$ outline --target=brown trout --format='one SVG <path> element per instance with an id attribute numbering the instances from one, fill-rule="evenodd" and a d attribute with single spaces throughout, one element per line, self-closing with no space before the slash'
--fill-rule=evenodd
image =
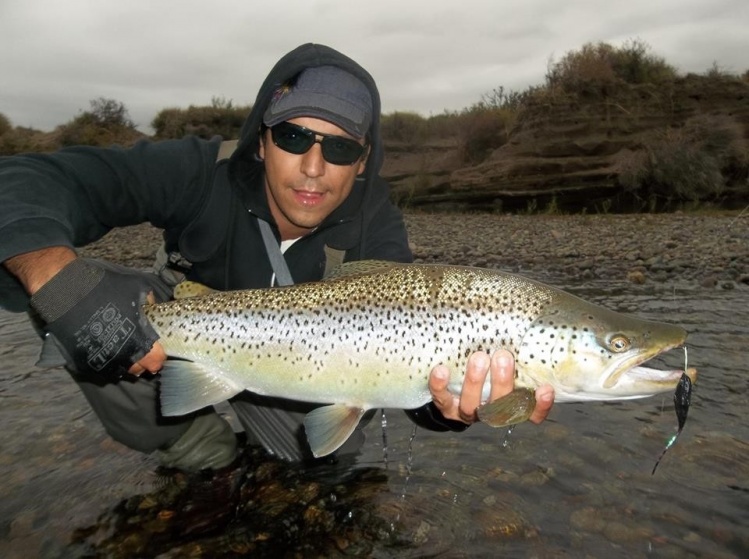
<path id="1" fill-rule="evenodd" d="M 433 366 L 443 362 L 451 369 L 451 389 L 458 393 L 462 385 L 467 357 L 476 350 L 510 349 L 516 360 L 516 387 L 532 390 L 544 382 L 553 385 L 557 402 L 631 399 L 674 390 L 683 371 L 661 371 L 641 366 L 644 361 L 685 343 L 687 332 L 675 325 L 645 320 L 609 310 L 542 283 L 500 271 L 458 266 L 363 261 L 345 264 L 326 280 L 287 287 L 220 292 L 147 306 L 143 309 L 170 358 L 162 372 L 161 404 L 164 415 L 182 415 L 228 399 L 242 391 L 323 404 L 305 417 L 305 429 L 313 455 L 321 457 L 336 450 L 350 435 L 365 411 L 375 408 L 417 408 L 431 400 L 427 379 Z M 481 419 L 497 426 L 527 419 L 533 406 L 511 421 L 492 419 L 491 408 Z M 488 379 L 483 398 L 490 394 Z"/>

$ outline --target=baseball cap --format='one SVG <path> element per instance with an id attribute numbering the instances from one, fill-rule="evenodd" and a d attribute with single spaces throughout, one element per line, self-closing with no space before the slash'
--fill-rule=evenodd
<path id="1" fill-rule="evenodd" d="M 368 88 L 359 78 L 340 68 L 333 66 L 320 66 L 306 69 L 300 73 L 294 83 L 285 85 L 277 89 L 269 105 L 264 114 L 263 121 L 266 126 L 272 127 L 281 122 L 298 117 L 315 117 L 335 124 L 357 139 L 363 138 L 367 133 L 372 121 L 372 98 Z"/>

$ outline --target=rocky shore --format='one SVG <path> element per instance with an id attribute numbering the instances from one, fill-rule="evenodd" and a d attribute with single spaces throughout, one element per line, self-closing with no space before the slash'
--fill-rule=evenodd
<path id="1" fill-rule="evenodd" d="M 517 215 L 469 214 L 433 214 L 416 212 L 405 215 L 416 262 L 447 263 L 495 268 L 540 279 L 564 283 L 599 279 L 637 283 L 681 281 L 707 288 L 729 289 L 749 285 L 749 212 L 717 213 L 610 215 Z M 103 239 L 83 249 L 82 254 L 140 268 L 150 267 L 161 238 L 160 232 L 147 225 L 114 230 Z"/>

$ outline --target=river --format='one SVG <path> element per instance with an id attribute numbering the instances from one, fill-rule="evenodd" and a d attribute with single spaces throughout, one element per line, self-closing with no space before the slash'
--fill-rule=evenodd
<path id="1" fill-rule="evenodd" d="M 416 431 L 402 413 L 392 409 L 366 427 L 368 438 L 356 471 L 344 481 L 315 481 L 275 463 L 272 483 L 285 486 L 217 536 L 192 541 L 155 535 L 147 514 L 130 510 L 123 504 L 137 502 L 141 512 L 148 508 L 144 496 L 159 489 L 155 460 L 124 448 L 108 438 L 63 369 L 38 370 L 34 365 L 38 351 L 38 339 L 23 316 L 0 312 L 0 554 L 3 558 L 105 556 L 219 557 L 284 555 L 400 557 L 749 557 L 749 423 L 746 418 L 749 377 L 744 353 L 749 346 L 749 288 L 739 285 L 733 289 L 703 288 L 690 283 L 644 284 L 593 280 L 565 288 L 584 298 L 620 311 L 679 324 L 688 329 L 688 361 L 699 373 L 685 430 L 652 475 L 654 463 L 677 426 L 671 395 L 617 403 L 557 404 L 544 425 L 519 425 L 510 433 L 479 424 L 458 435 Z M 669 366 L 683 367 L 684 354 L 677 349 L 664 358 Z M 336 521 L 322 529 L 312 513 L 327 513 Z M 303 501 L 299 488 L 315 488 L 315 499 Z M 306 504 L 295 508 L 288 505 L 289 498 Z"/>

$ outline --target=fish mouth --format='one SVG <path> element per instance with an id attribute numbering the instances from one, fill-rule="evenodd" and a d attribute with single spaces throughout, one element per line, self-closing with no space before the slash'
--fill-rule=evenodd
<path id="1" fill-rule="evenodd" d="M 692 382 L 696 382 L 697 370 L 691 367 L 679 369 L 658 369 L 642 365 L 646 362 L 672 349 L 685 347 L 682 341 L 650 352 L 646 355 L 634 359 L 634 363 L 615 371 L 605 379 L 604 388 L 615 391 L 617 386 L 624 391 L 631 391 L 634 397 L 639 397 L 666 391 L 676 387 L 682 375 L 686 374 Z"/>
<path id="2" fill-rule="evenodd" d="M 651 383 L 674 384 L 681 378 L 682 374 L 686 374 L 692 382 L 696 382 L 697 370 L 691 367 L 686 369 L 666 370 L 662 370 L 641 366 L 635 366 L 624 372 L 628 379 L 636 381 L 643 381 Z"/>

